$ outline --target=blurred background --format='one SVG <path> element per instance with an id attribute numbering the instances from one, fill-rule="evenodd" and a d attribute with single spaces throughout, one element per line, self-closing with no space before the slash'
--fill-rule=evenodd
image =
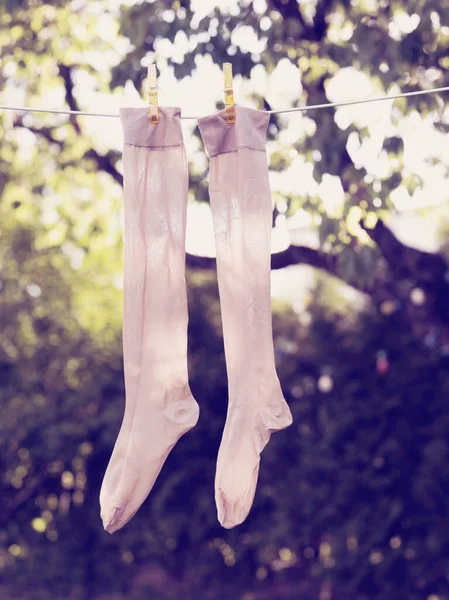
<path id="1" fill-rule="evenodd" d="M 0 110 L 0 598 L 29 600 L 449 600 L 449 195 L 448 92 L 362 105 L 278 115 L 271 118 L 267 147 L 273 198 L 273 321 L 278 372 L 295 424 L 274 436 L 263 454 L 255 504 L 244 525 L 224 531 L 217 522 L 213 491 L 215 464 L 227 407 L 227 388 L 207 181 L 208 165 L 195 120 L 183 121 L 190 176 L 188 223 L 189 367 L 192 390 L 202 409 L 199 424 L 176 445 L 147 500 L 129 524 L 112 536 L 102 530 L 98 501 L 100 484 L 123 417 L 122 308 L 123 250 L 122 133 L 119 119 Z M 184 115 L 204 116 L 222 109 L 222 62 L 233 62 L 236 103 L 264 110 L 345 101 L 449 85 L 449 0 L 176 0 L 140 2 L 113 0 L 5 0 L 0 7 L 0 104 L 117 113 L 120 106 L 145 106 L 147 98 L 146 66 L 154 60 L 158 66 L 160 105 L 181 106 Z"/>

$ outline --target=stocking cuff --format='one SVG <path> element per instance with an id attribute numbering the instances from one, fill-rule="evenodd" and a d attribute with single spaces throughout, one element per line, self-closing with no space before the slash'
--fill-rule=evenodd
<path id="1" fill-rule="evenodd" d="M 215 115 L 200 118 L 198 122 L 201 134 L 208 153 L 210 157 L 220 154 L 234 151 L 243 146 L 256 150 L 265 151 L 266 133 L 270 117 L 269 113 L 262 111 L 244 107 L 235 106 L 236 120 L 234 124 L 228 124 L 226 121 L 226 114 L 224 109 Z"/>
<path id="2" fill-rule="evenodd" d="M 155 148 L 160 148 L 178 146 L 183 144 L 183 139 L 180 119 L 181 109 L 177 107 L 158 107 L 159 121 L 157 124 L 150 124 L 149 107 L 127 107 L 125 108 L 120 108 L 120 116 L 124 137 L 124 143 L 142 147 Z"/>

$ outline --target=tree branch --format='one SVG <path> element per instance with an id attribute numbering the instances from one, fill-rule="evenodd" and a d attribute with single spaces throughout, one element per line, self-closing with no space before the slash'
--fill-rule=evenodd
<path id="1" fill-rule="evenodd" d="M 289 0 L 285 1 L 281 0 L 272 0 L 271 2 L 272 8 L 276 10 L 282 17 L 285 20 L 290 18 L 299 21 L 303 29 L 301 36 L 301 38 L 311 41 L 314 41 L 315 36 L 313 28 L 306 23 L 300 10 L 298 0 Z"/>
<path id="2" fill-rule="evenodd" d="M 96 163 L 98 169 L 107 172 L 119 185 L 123 186 L 123 175 L 114 167 L 113 160 L 115 153 L 111 151 L 104 155 L 99 154 L 95 149 L 89 149 L 82 158 L 92 160 Z M 34 133 L 36 135 L 40 135 L 51 144 L 57 144 L 61 150 L 64 146 L 64 142 L 53 137 L 51 128 L 45 127 L 39 128 L 37 127 L 24 125 L 22 118 L 17 118 L 14 126 L 23 127 Z"/>
<path id="3" fill-rule="evenodd" d="M 113 154 L 111 152 L 105 155 L 101 155 L 94 149 L 90 149 L 84 156 L 84 158 L 92 160 L 97 164 L 99 170 L 102 170 L 110 174 L 115 181 L 121 185 L 123 185 L 123 177 L 116 169 L 111 159 Z M 72 67 L 60 63 L 58 66 L 60 75 L 63 79 L 66 92 L 66 100 L 71 110 L 79 111 L 79 107 L 74 94 L 74 87 L 72 77 Z M 70 120 L 75 130 L 79 134 L 81 134 L 81 130 L 76 115 L 71 115 Z"/>
<path id="4" fill-rule="evenodd" d="M 420 287 L 428 292 L 426 317 L 421 309 L 420 317 L 430 323 L 436 319 L 447 326 L 449 322 L 449 283 L 448 279 L 449 268 L 442 256 L 418 250 L 402 244 L 385 224 L 380 219 L 374 229 L 368 229 L 362 222 L 361 224 L 376 244 L 382 254 L 386 264 L 385 268 L 376 270 L 375 279 L 368 284 L 360 284 L 355 281 L 348 282 L 343 279 L 338 267 L 337 257 L 312 248 L 292 245 L 285 250 L 271 255 L 271 269 L 276 270 L 293 265 L 304 264 L 318 269 L 343 281 L 348 285 L 360 292 L 367 295 L 379 306 L 386 300 L 398 300 L 406 303 L 407 311 L 414 315 L 416 311 L 409 299 L 410 290 L 416 287 Z M 206 270 L 215 270 L 216 262 L 214 258 L 196 256 L 187 254 L 187 267 Z"/>
<path id="5" fill-rule="evenodd" d="M 325 271 L 338 277 L 336 263 L 336 257 L 324 253 L 309 247 L 291 245 L 284 251 L 272 254 L 271 259 L 271 270 L 278 270 L 292 265 L 305 264 Z M 205 270 L 216 268 L 216 259 L 214 258 L 187 254 L 187 266 L 198 269 Z"/>
<path id="6" fill-rule="evenodd" d="M 66 101 L 69 106 L 70 110 L 74 111 L 78 111 L 80 110 L 74 95 L 74 87 L 72 77 L 72 72 L 71 67 L 60 63 L 58 66 L 59 73 L 63 80 L 66 92 Z M 76 115 L 70 115 L 70 121 L 74 128 L 77 133 L 81 135 L 81 129 L 78 122 Z"/>
<path id="7" fill-rule="evenodd" d="M 47 127 L 36 127 L 24 124 L 23 117 L 15 116 L 14 121 L 14 126 L 24 128 L 30 131 L 36 135 L 40 135 L 45 139 L 51 144 L 56 144 L 61 150 L 64 146 L 64 142 L 60 140 L 55 139 L 52 134 L 53 132 L 51 128 Z"/>
<path id="8" fill-rule="evenodd" d="M 431 320 L 431 312 L 442 324 L 449 325 L 449 266 L 440 254 L 425 252 L 403 244 L 382 221 L 378 220 L 374 228 L 370 230 L 363 222 L 359 223 L 379 248 L 386 262 L 393 277 L 393 285 L 398 291 L 397 296 L 401 297 L 400 288 L 404 288 L 404 283 L 409 284 L 405 287 L 407 295 L 410 287 L 419 287 L 427 292 L 426 304 L 429 320 Z"/>
<path id="9" fill-rule="evenodd" d="M 123 178 L 122 174 L 117 171 L 112 161 L 112 156 L 116 153 L 110 152 L 104 155 L 99 154 L 95 149 L 91 149 L 86 152 L 83 158 L 93 160 L 97 165 L 98 169 L 107 172 L 119 185 L 123 186 Z"/>
<path id="10" fill-rule="evenodd" d="M 119 185 L 123 186 L 123 175 L 114 167 L 114 160 L 116 153 L 111 151 L 104 155 L 99 154 L 96 150 L 92 148 L 85 153 L 83 157 L 85 159 L 94 161 L 98 169 L 107 172 Z M 66 100 L 71 110 L 80 110 L 73 93 L 73 83 L 71 75 L 71 68 L 65 65 L 59 64 L 59 70 L 60 74 L 63 79 L 66 91 Z M 62 148 L 64 147 L 64 142 L 56 139 L 53 134 L 53 130 L 48 127 L 42 127 L 26 126 L 23 122 L 22 117 L 17 117 L 15 121 L 15 126 L 24 127 L 36 135 L 40 135 L 50 143 L 55 144 Z M 77 120 L 76 115 L 70 115 L 70 121 L 77 134 L 81 135 L 81 129 Z"/>
<path id="11" fill-rule="evenodd" d="M 448 270 L 448 266 L 441 255 L 427 252 L 416 249 L 406 245 L 399 241 L 390 229 L 384 224 L 382 220 L 378 220 L 374 228 L 370 229 L 365 226 L 363 222 L 360 224 L 370 237 L 377 244 L 393 273 L 398 277 L 419 279 L 424 284 L 434 281 L 435 277 L 440 279 L 444 278 Z"/>
<path id="12" fill-rule="evenodd" d="M 328 27 L 326 17 L 332 8 L 334 0 L 323 0 L 317 4 L 313 27 L 307 24 L 300 10 L 300 2 L 297 0 L 271 0 L 271 7 L 277 11 L 285 19 L 295 19 L 301 24 L 303 31 L 301 34 L 301 39 L 315 42 L 323 40 L 326 36 Z"/>
<path id="13" fill-rule="evenodd" d="M 314 26 L 316 38 L 317 41 L 322 41 L 327 34 L 328 25 L 326 19 L 326 18 L 332 7 L 334 0 L 323 0 L 317 4 L 316 8 L 316 12 L 314 20 Z"/>
<path id="14" fill-rule="evenodd" d="M 277 270 L 294 265 L 305 264 L 324 271 L 338 277 L 336 257 L 324 253 L 309 247 L 291 245 L 285 250 L 271 255 L 271 270 Z M 186 263 L 188 267 L 203 270 L 211 270 L 216 269 L 216 259 L 214 258 L 187 254 L 187 258 Z"/>

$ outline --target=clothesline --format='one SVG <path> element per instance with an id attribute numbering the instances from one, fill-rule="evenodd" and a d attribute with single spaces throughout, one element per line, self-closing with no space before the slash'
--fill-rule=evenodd
<path id="1" fill-rule="evenodd" d="M 328 108 L 368 103 L 387 100 L 391 100 L 406 97 L 449 91 L 449 86 L 436 88 L 428 90 L 423 90 L 401 93 L 399 94 L 344 102 L 328 103 L 284 109 L 278 109 L 265 111 L 270 114 L 277 114 L 295 112 L 300 112 L 318 109 Z M 12 110 L 22 112 L 31 112 L 72 115 L 119 118 L 119 114 L 101 113 L 69 110 L 49 109 L 42 109 L 30 107 L 21 107 L 4 105 L 0 105 L 0 109 L 5 110 Z M 181 119 L 197 119 L 200 117 L 194 116 L 186 116 L 182 115 Z"/>

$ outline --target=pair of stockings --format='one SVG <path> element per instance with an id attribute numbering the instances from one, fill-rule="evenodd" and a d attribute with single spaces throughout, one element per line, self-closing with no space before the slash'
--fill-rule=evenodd
<path id="1" fill-rule="evenodd" d="M 148 495 L 169 453 L 181 436 L 197 423 L 200 408 L 190 392 L 187 368 L 187 325 L 188 319 L 185 276 L 185 243 L 188 176 L 186 156 L 182 135 L 179 108 L 159 108 L 159 124 L 150 124 L 147 108 L 123 108 L 120 113 L 124 136 L 123 167 L 124 171 L 125 222 L 124 243 L 125 249 L 123 339 L 126 402 L 124 418 L 103 482 L 100 495 L 101 515 L 105 529 L 112 533 L 124 526 L 132 517 Z M 263 111 L 236 107 L 236 124 L 226 124 L 225 111 L 199 120 L 199 128 L 210 158 L 210 196 L 216 243 L 218 280 L 221 305 L 229 392 L 228 412 L 218 456 L 215 481 L 215 496 L 220 524 L 231 529 L 246 519 L 254 499 L 261 453 L 273 433 L 286 427 L 293 422 L 275 370 L 272 332 L 270 294 L 270 252 L 272 208 L 265 149 L 265 142 L 269 116 Z"/>

